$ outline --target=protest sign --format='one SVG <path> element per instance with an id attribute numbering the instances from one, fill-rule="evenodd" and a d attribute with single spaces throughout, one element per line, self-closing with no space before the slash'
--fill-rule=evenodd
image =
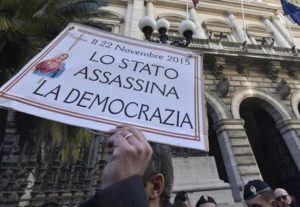
<path id="1" fill-rule="evenodd" d="M 137 40 L 116 35 L 77 24 L 70 24 L 44 49 L 23 67 L 21 71 L 17 74 L 0 89 L 0 105 L 37 116 L 73 125 L 104 131 L 111 129 L 116 125 L 123 124 L 131 124 L 143 130 L 149 140 L 161 143 L 204 150 L 206 149 L 203 104 L 202 73 L 202 57 L 198 54 L 171 46 Z"/>

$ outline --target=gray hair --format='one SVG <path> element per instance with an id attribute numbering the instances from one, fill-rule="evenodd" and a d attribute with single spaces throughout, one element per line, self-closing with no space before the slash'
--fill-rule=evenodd
<path id="1" fill-rule="evenodd" d="M 153 143 L 151 143 L 151 145 L 153 152 L 151 159 L 145 172 L 143 178 L 144 185 L 156 174 L 161 173 L 164 177 L 164 181 L 165 181 L 163 190 L 160 197 L 161 197 L 162 202 L 165 202 L 166 198 L 168 201 L 172 192 L 173 182 L 174 181 L 173 168 L 171 155 L 169 147 L 165 145 Z"/>

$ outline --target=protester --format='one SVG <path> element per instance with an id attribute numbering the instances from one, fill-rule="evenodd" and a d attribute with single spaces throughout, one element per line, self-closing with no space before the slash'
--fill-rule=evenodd
<path id="1" fill-rule="evenodd" d="M 198 201 L 196 205 L 196 207 L 217 207 L 217 205 L 215 201 L 212 197 L 208 196 L 201 196 Z"/>
<path id="2" fill-rule="evenodd" d="M 45 203 L 39 207 L 59 207 L 59 205 L 57 203 L 53 202 L 47 202 Z"/>
<path id="3" fill-rule="evenodd" d="M 300 207 L 300 206 L 299 202 L 298 204 L 295 197 L 293 197 L 290 195 L 288 193 L 285 189 L 281 188 L 277 188 L 274 190 L 274 194 L 277 202 L 280 207 Z"/>
<path id="4" fill-rule="evenodd" d="M 107 165 L 104 169 L 101 181 L 101 190 L 96 193 L 91 199 L 80 205 L 82 207 L 122 207 L 126 206 L 135 207 L 169 207 L 170 205 L 169 198 L 172 191 L 173 179 L 173 170 L 171 157 L 167 147 L 159 144 L 154 144 L 150 145 L 141 131 L 130 126 L 121 126 L 109 132 L 113 135 L 108 140 L 108 145 L 113 147 L 113 151 L 112 156 Z"/>
<path id="5" fill-rule="evenodd" d="M 173 207 L 193 207 L 191 205 L 186 202 L 182 201 L 178 200 L 180 201 L 176 201 L 173 205 Z"/>
<path id="6" fill-rule="evenodd" d="M 174 199 L 174 203 L 173 206 L 176 207 L 192 207 L 190 203 L 189 198 L 187 192 L 183 191 L 181 191 L 177 193 Z"/>
<path id="7" fill-rule="evenodd" d="M 277 203 L 275 200 L 274 194 L 270 187 L 264 181 L 258 180 L 251 180 L 245 185 L 244 190 L 244 199 L 248 207 L 278 207 Z"/>

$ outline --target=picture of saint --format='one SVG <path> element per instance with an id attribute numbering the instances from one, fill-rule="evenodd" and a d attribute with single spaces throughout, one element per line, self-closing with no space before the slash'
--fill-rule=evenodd
<path id="1" fill-rule="evenodd" d="M 34 72 L 34 74 L 45 77 L 56 78 L 58 77 L 63 73 L 65 69 L 65 65 L 64 60 L 66 60 L 69 56 L 68 54 L 64 53 L 60 55 L 50 59 L 39 62 L 36 66 Z"/>

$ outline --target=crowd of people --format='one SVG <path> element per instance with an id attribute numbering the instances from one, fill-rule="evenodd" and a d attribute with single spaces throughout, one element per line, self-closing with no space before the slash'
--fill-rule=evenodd
<path id="1" fill-rule="evenodd" d="M 101 181 L 101 189 L 90 199 L 82 203 L 80 207 L 151 207 L 193 207 L 189 200 L 188 193 L 183 191 L 177 193 L 173 202 L 170 201 L 174 177 L 171 156 L 168 147 L 164 145 L 153 143 L 149 143 L 143 133 L 139 130 L 131 126 L 119 126 L 115 129 L 110 131 L 111 136 L 106 144 L 114 149 L 111 158 L 107 165 L 104 169 Z M 278 188 L 273 191 L 263 180 L 251 180 L 245 185 L 243 194 L 245 203 L 249 207 L 300 207 L 299 203 L 284 189 Z M 195 207 L 217 207 L 217 203 L 214 198 L 203 194 L 199 199 Z"/>

